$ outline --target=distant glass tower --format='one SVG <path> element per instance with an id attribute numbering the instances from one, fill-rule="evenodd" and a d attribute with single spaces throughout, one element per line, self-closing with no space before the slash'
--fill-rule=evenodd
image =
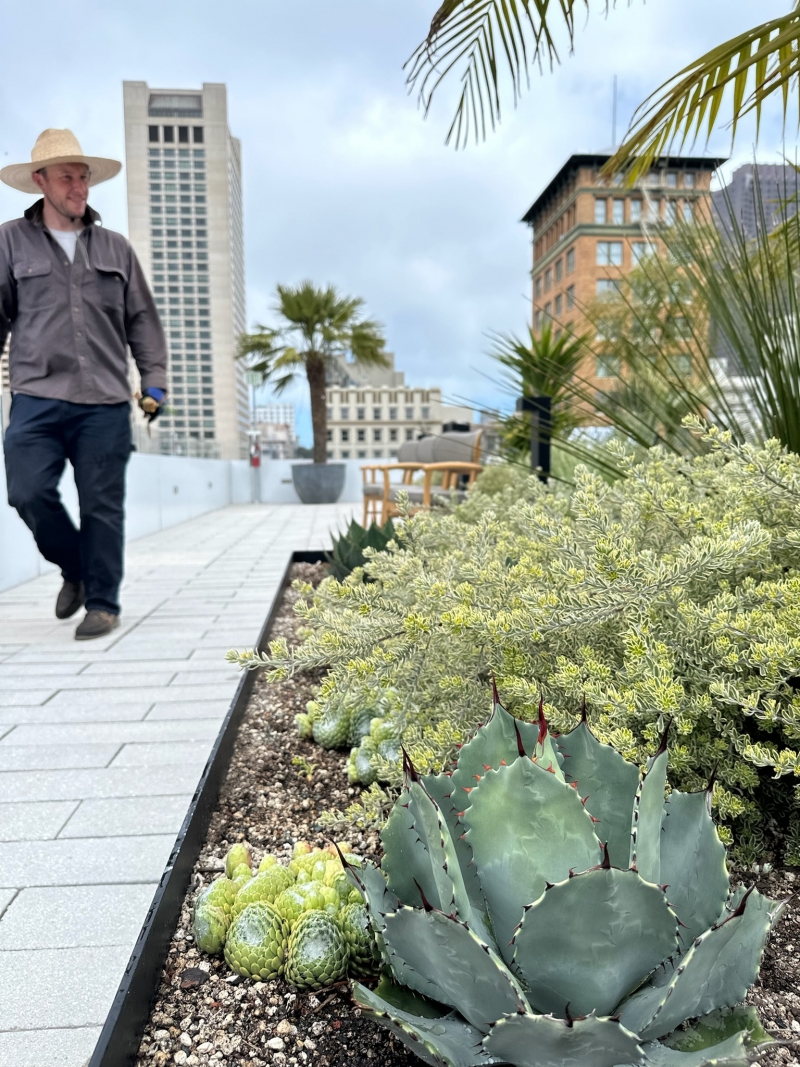
<path id="1" fill-rule="evenodd" d="M 248 396 L 243 369 L 234 359 L 237 336 L 246 329 L 241 178 L 241 143 L 228 129 L 226 85 L 205 82 L 201 90 L 152 89 L 144 82 L 123 82 L 129 236 L 153 289 L 169 344 L 169 411 L 153 425 L 153 445 L 161 451 L 232 459 L 247 456 Z"/>

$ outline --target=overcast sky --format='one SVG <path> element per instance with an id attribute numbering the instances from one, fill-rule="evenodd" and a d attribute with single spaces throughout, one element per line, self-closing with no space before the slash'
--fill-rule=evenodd
<path id="1" fill-rule="evenodd" d="M 790 0 L 658 0 L 623 2 L 605 20 L 600 2 L 577 36 L 575 53 L 551 74 L 532 74 L 532 86 L 516 110 L 506 108 L 502 125 L 484 144 L 459 152 L 443 146 L 457 83 L 442 92 L 426 122 L 405 89 L 402 65 L 426 31 L 437 0 L 236 0 L 226 6 L 204 0 L 139 0 L 135 5 L 79 0 L 69 5 L 42 0 L 33 7 L 6 3 L 3 14 L 3 63 L 0 69 L 0 165 L 27 160 L 36 135 L 47 126 L 72 128 L 88 153 L 123 158 L 122 80 L 145 80 L 153 87 L 197 88 L 205 80 L 228 85 L 230 129 L 243 141 L 248 321 L 268 321 L 275 284 L 310 278 L 366 299 L 369 312 L 386 325 L 388 344 L 410 385 L 441 385 L 446 397 L 498 402 L 486 336 L 490 330 L 522 332 L 529 317 L 530 234 L 518 219 L 571 153 L 602 151 L 610 146 L 612 79 L 619 75 L 619 125 L 623 129 L 637 103 L 673 72 L 723 39 L 787 10 Z M 127 232 L 124 176 L 93 190 L 92 201 L 109 227 Z M 778 106 L 770 106 L 757 157 L 774 161 L 782 150 Z M 0 221 L 19 215 L 30 200 L 0 184 Z M 745 129 L 732 163 L 752 160 L 752 132 Z M 287 397 L 298 402 L 303 437 L 310 437 L 303 391 Z M 709 149 L 726 155 L 730 138 L 722 127 Z M 786 151 L 794 156 L 795 128 Z"/>

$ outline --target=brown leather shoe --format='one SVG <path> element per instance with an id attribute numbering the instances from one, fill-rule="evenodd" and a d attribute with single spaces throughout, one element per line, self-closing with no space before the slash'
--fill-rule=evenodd
<path id="1" fill-rule="evenodd" d="M 75 640 L 87 640 L 105 636 L 119 625 L 119 616 L 110 613 L 97 610 L 89 610 L 82 621 L 75 630 Z"/>
<path id="2" fill-rule="evenodd" d="M 66 619 L 71 617 L 83 606 L 85 598 L 84 583 L 73 583 L 65 580 L 57 597 L 55 612 L 57 619 Z"/>

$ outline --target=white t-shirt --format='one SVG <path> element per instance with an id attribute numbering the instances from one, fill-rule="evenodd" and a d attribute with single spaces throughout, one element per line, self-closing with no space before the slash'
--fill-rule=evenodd
<path id="1" fill-rule="evenodd" d="M 53 230 L 48 227 L 48 231 L 63 249 L 68 258 L 70 263 L 74 262 L 75 255 L 78 236 L 81 231 L 75 231 Z"/>

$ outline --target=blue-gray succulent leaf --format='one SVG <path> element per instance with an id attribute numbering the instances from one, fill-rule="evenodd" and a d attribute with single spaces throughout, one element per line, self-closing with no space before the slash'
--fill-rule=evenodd
<path id="1" fill-rule="evenodd" d="M 385 930 L 385 917 L 388 912 L 396 910 L 399 905 L 399 899 L 388 887 L 384 876 L 380 869 L 369 861 L 363 861 L 359 868 L 345 862 L 345 871 L 352 885 L 360 891 L 365 898 L 369 922 L 375 936 L 381 955 L 385 962 L 389 962 L 384 936 Z"/>
<path id="2" fill-rule="evenodd" d="M 638 987 L 658 965 L 678 951 L 678 921 L 661 888 L 646 882 L 635 871 L 598 867 L 551 886 L 527 909 L 513 939 L 514 964 L 525 979 L 528 1000 L 536 1010 L 565 1018 L 568 1011 L 574 1015 L 610 1015 L 621 1000 Z"/>
<path id="3" fill-rule="evenodd" d="M 525 907 L 540 896 L 548 882 L 557 883 L 567 878 L 571 869 L 582 871 L 597 864 L 601 857 L 600 844 L 594 832 L 591 818 L 584 809 L 575 790 L 527 758 L 520 758 L 508 766 L 485 772 L 479 784 L 470 791 L 462 822 L 467 826 L 466 840 L 470 846 L 488 907 L 497 944 L 504 959 L 509 963 L 513 955 L 510 943 Z"/>
<path id="4" fill-rule="evenodd" d="M 558 737 L 557 745 L 564 757 L 563 770 L 567 783 L 575 785 L 590 814 L 599 820 L 595 830 L 600 840 L 608 844 L 610 860 L 614 867 L 628 868 L 630 858 L 632 813 L 639 780 L 638 768 L 627 760 L 611 746 L 601 743 L 583 721 L 567 734 Z"/>
<path id="5" fill-rule="evenodd" d="M 620 1067 L 630 1064 L 644 1064 L 644 1056 L 637 1036 L 615 1020 L 591 1015 L 585 1018 L 564 1020 L 547 1015 L 535 1015 L 528 1013 L 504 1017 L 493 1026 L 483 1043 L 486 1050 L 503 1062 L 520 1067 Z"/>
<path id="6" fill-rule="evenodd" d="M 668 897 L 684 927 L 681 931 L 682 945 L 688 946 L 717 920 L 729 893 L 729 878 L 725 860 L 726 850 L 718 835 L 710 813 L 710 798 L 707 791 L 684 793 L 674 790 L 666 801 L 660 853 L 660 881 L 668 886 Z"/>
<path id="7" fill-rule="evenodd" d="M 648 1067 L 703 1067 L 749 1067 L 752 1061 L 748 1051 L 742 1034 L 736 1034 L 712 1046 L 691 1052 L 675 1050 L 657 1042 L 645 1043 L 643 1047 Z"/>
<path id="8" fill-rule="evenodd" d="M 490 720 L 460 749 L 457 764 L 452 776 L 456 794 L 477 784 L 488 768 L 496 769 L 504 763 L 509 765 L 519 758 L 518 733 L 526 755 L 534 756 L 539 734 L 539 727 L 514 718 L 497 702 Z"/>
<path id="9" fill-rule="evenodd" d="M 423 896 L 435 907 L 466 922 L 473 921 L 473 909 L 447 818 L 437 800 L 428 790 L 422 780 L 415 777 L 409 779 L 381 834 L 384 850 L 382 868 L 390 888 L 402 902 L 410 906 L 419 905 Z"/>
<path id="10" fill-rule="evenodd" d="M 456 1008 L 469 1023 L 486 1033 L 491 1023 L 505 1013 L 528 1010 L 528 1005 L 522 987 L 491 946 L 484 942 L 465 924 L 436 910 L 425 911 L 400 906 L 397 912 L 387 915 L 385 933 L 394 977 L 427 998 Z"/>
<path id="11" fill-rule="evenodd" d="M 669 981 L 662 985 L 650 984 L 637 991 L 621 1005 L 620 1016 L 623 1023 L 646 1039 L 661 1038 L 688 1019 L 740 1003 L 757 977 L 767 938 L 773 925 L 780 915 L 783 905 L 763 896 L 753 888 L 743 896 L 736 908 L 698 937 L 680 960 Z"/>
<path id="12" fill-rule="evenodd" d="M 740 1036 L 748 1049 L 752 1051 L 755 1045 L 774 1043 L 762 1026 L 755 1006 L 742 1004 L 733 1007 L 718 1009 L 699 1018 L 663 1038 L 660 1043 L 669 1048 L 681 1052 L 696 1052 L 710 1049 L 735 1036 Z"/>
<path id="13" fill-rule="evenodd" d="M 490 1056 L 483 1048 L 481 1042 L 483 1035 L 453 1011 L 433 1016 L 429 1011 L 423 1014 L 416 1010 L 417 1005 L 407 1003 L 405 1007 L 398 1006 L 394 997 L 388 1000 L 383 981 L 374 992 L 354 981 L 352 990 L 354 1000 L 364 1013 L 393 1033 L 424 1062 L 435 1067 L 487 1067 L 500 1061 Z"/>
<path id="14" fill-rule="evenodd" d="M 664 749 L 648 760 L 647 767 L 641 777 L 635 796 L 631 828 L 630 860 L 628 866 L 636 868 L 646 881 L 661 884 L 663 880 L 660 875 L 660 857 L 662 829 L 665 807 L 665 793 L 668 753 Z"/>
<path id="15" fill-rule="evenodd" d="M 438 805 L 446 821 L 454 851 L 471 909 L 471 916 L 466 920 L 479 937 L 496 947 L 488 913 L 488 909 L 478 876 L 471 849 L 465 838 L 466 829 L 456 808 L 453 796 L 455 788 L 450 775 L 444 774 L 422 776 L 422 783 Z M 461 807 L 466 806 L 468 794 L 462 793 Z"/>

